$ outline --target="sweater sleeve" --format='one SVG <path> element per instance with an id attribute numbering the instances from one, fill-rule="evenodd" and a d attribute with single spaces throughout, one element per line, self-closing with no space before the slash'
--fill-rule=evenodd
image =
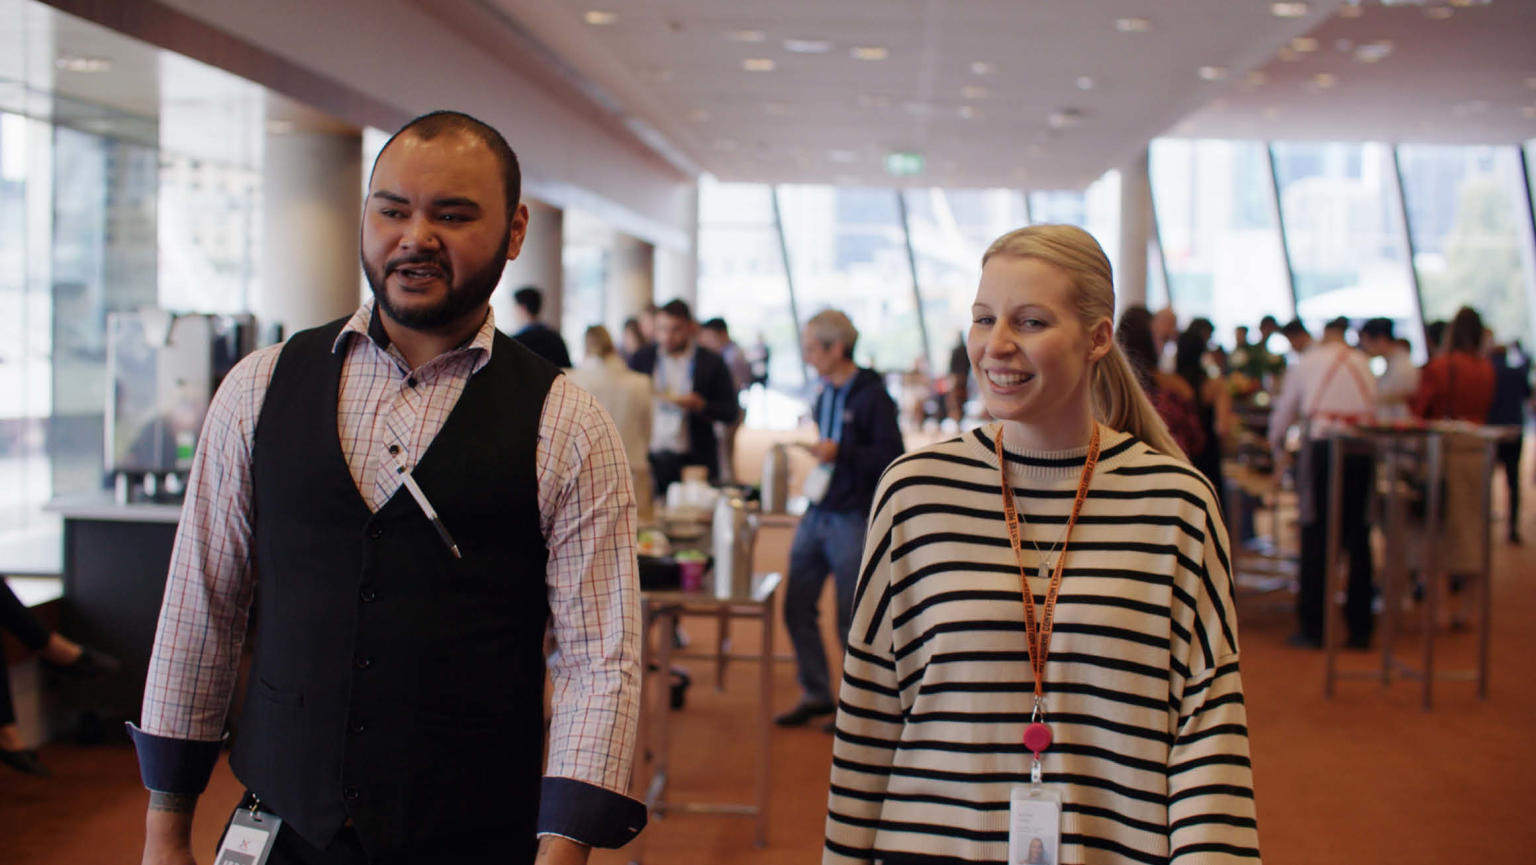
<path id="1" fill-rule="evenodd" d="M 844 664 L 837 717 L 823 865 L 846 865 L 871 862 L 890 770 L 901 735 L 903 723 L 890 613 L 891 567 L 891 506 L 887 499 L 888 473 L 876 492 L 877 509 L 869 525 Z"/>
<path id="2" fill-rule="evenodd" d="M 1182 645 L 1183 669 L 1175 662 L 1173 695 L 1178 709 L 1173 746 L 1169 756 L 1169 844 L 1171 865 L 1209 865 L 1260 861 L 1245 706 L 1240 675 L 1234 604 L 1225 529 L 1208 515 L 1199 584 L 1194 592 L 1194 615 L 1189 637 Z"/>

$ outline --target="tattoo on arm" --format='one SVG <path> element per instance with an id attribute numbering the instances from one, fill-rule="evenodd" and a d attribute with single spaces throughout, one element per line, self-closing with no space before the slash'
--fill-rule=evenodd
<path id="1" fill-rule="evenodd" d="M 150 791 L 149 810 L 173 813 L 193 813 L 198 797 L 194 795 L 181 795 L 154 791 Z"/>

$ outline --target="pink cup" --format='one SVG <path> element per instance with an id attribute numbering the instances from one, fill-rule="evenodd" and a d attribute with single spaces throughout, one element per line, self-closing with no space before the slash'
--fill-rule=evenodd
<path id="1" fill-rule="evenodd" d="M 706 562 L 702 560 L 685 560 L 677 563 L 680 571 L 680 586 L 683 591 L 698 591 L 702 589 L 702 585 Z"/>

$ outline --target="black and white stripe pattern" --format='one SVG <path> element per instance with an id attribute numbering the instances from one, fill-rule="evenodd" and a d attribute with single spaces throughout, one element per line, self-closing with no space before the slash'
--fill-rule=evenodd
<path id="1" fill-rule="evenodd" d="M 1043 758 L 1045 781 L 1065 790 L 1062 863 L 1256 863 L 1259 857 L 1226 533 L 1209 483 L 1185 463 L 1156 453 L 1134 438 L 1105 428 L 1098 470 L 1070 543 L 1046 673 L 1046 699 L 1055 743 Z M 1023 621 L 1018 567 L 1007 539 L 991 425 L 902 457 L 887 470 L 877 493 L 856 600 L 840 699 L 824 863 L 986 863 L 1006 860 L 1009 791 L 1029 781 L 1029 757 L 1021 742 L 1034 691 Z M 1085 451 L 1007 455 L 1025 535 L 1048 551 L 1069 515 Z M 1036 604 L 1043 604 L 1046 582 L 1031 575 Z M 1025 565 L 1035 568 L 1037 552 L 1025 542 Z"/>

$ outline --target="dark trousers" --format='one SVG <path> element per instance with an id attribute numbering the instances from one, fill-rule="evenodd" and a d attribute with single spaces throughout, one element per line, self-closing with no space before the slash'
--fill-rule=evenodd
<path id="1" fill-rule="evenodd" d="M 829 571 L 835 580 L 838 631 L 842 645 L 846 646 L 852 615 L 852 605 L 863 549 L 866 516 L 858 512 L 829 511 L 812 507 L 800 521 L 791 546 L 784 609 L 784 618 L 796 658 L 798 680 L 804 692 L 804 700 L 811 703 L 830 703 L 835 697 L 829 677 L 828 662 L 819 624 L 818 602 Z"/>
<path id="2" fill-rule="evenodd" d="M 1362 642 L 1369 640 L 1374 625 L 1372 613 L 1373 566 L 1367 509 L 1374 472 L 1373 459 L 1367 455 L 1346 455 L 1342 469 L 1342 512 L 1340 516 L 1340 551 L 1350 560 L 1346 607 L 1346 621 L 1350 639 Z M 1299 631 L 1310 640 L 1322 640 L 1325 604 L 1328 600 L 1325 586 L 1330 454 L 1327 442 L 1310 444 L 1311 488 L 1307 493 L 1313 498 L 1315 519 L 1301 528 L 1299 572 L 1300 588 L 1297 601 Z"/>
<path id="3" fill-rule="evenodd" d="M 47 645 L 50 633 L 22 603 L 0 576 L 0 629 L 11 633 L 27 648 L 38 651 Z M 8 665 L 0 656 L 0 727 L 14 723 L 16 719 L 8 677 Z"/>
<path id="4" fill-rule="evenodd" d="M 1507 487 L 1508 533 L 1512 538 L 1518 534 L 1520 501 L 1520 487 L 1519 468 L 1523 446 L 1523 435 L 1515 439 L 1499 443 L 1497 447 L 1497 459 L 1503 466 Z"/>
<path id="5" fill-rule="evenodd" d="M 305 841 L 285 823 L 279 831 L 267 865 L 412 865 L 441 862 L 465 863 L 494 862 L 509 865 L 533 865 L 535 845 L 531 838 L 527 843 L 513 843 L 505 837 L 495 838 L 495 827 L 486 827 L 489 837 L 457 839 L 371 856 L 364 848 L 355 829 L 350 826 L 343 828 L 326 848 L 320 849 Z M 249 807 L 244 801 L 240 807 Z M 213 865 L 223 865 L 216 860 Z"/>

